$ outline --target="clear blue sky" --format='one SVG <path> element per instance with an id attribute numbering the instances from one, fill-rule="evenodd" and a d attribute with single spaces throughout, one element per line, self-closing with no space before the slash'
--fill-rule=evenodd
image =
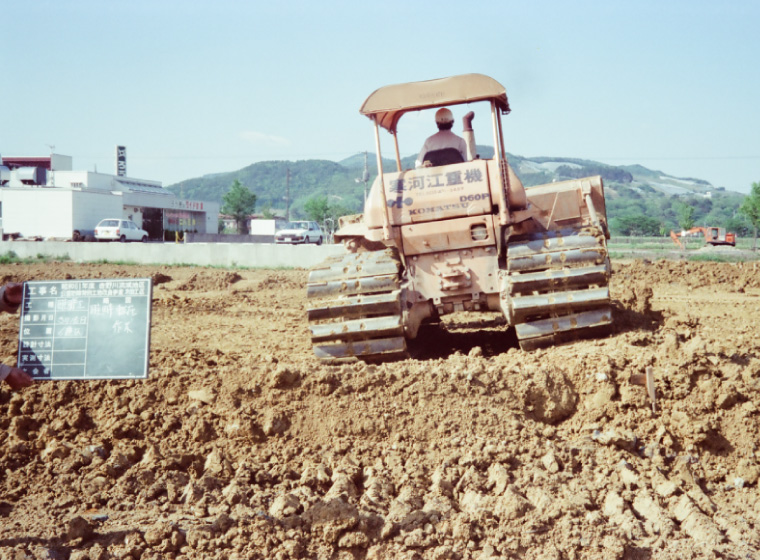
<path id="1" fill-rule="evenodd" d="M 755 0 L 579 1 L 384 2 L 204 1 L 0 0 L 0 154 L 7 156 L 46 155 L 54 144 L 56 153 L 74 156 L 74 168 L 114 172 L 114 146 L 127 145 L 129 176 L 171 183 L 209 173 L 232 171 L 262 160 L 340 159 L 375 147 L 371 124 L 357 111 L 366 97 L 379 86 L 473 72 L 487 74 L 505 85 L 513 111 L 505 120 L 508 151 L 524 156 L 555 156 L 585 158 L 618 165 L 638 163 L 676 176 L 701 178 L 733 191 L 748 192 L 752 181 L 760 181 L 760 32 L 760 3 Z M 434 125 L 414 115 L 400 128 L 401 155 L 414 154 Z M 478 143 L 491 143 L 481 134 Z"/>

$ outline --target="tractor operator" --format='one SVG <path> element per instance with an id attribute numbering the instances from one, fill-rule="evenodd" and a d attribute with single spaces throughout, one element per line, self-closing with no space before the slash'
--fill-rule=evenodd
<path id="1" fill-rule="evenodd" d="M 451 131 L 454 123 L 454 118 L 452 112 L 447 108 L 440 108 L 435 115 L 435 121 L 439 131 L 427 138 L 415 162 L 415 168 L 425 167 L 425 157 L 427 153 L 448 148 L 454 148 L 460 153 L 463 161 L 468 161 L 467 148 L 465 140 Z M 465 131 L 468 127 L 471 122 L 472 118 L 469 113 L 465 119 Z M 467 118 L 470 117 L 469 122 Z"/>

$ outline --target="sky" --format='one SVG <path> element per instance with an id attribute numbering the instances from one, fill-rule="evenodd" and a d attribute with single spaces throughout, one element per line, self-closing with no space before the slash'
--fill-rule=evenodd
<path id="1" fill-rule="evenodd" d="M 730 190 L 746 193 L 760 178 L 760 32 L 760 3 L 755 0 L 625 0 L 424 2 L 412 0 L 363 3 L 354 1 L 132 0 L 128 1 L 76 0 L 0 0 L 0 156 L 44 156 L 52 152 L 72 156 L 74 169 L 115 173 L 115 145 L 126 145 L 128 176 L 160 181 L 166 186 L 201 175 L 238 170 L 258 161 L 324 159 L 338 161 L 363 151 L 375 152 L 374 128 L 358 110 L 373 90 L 386 85 L 472 73 L 487 74 L 505 86 L 512 110 L 504 120 L 507 151 L 525 157 L 574 157 L 618 165 L 639 164 L 674 176 L 699 178 Z M 435 131 L 432 115 L 416 112 L 402 118 L 398 132 L 401 156 L 416 154 L 427 135 Z M 481 109 L 474 121 L 478 144 L 491 144 L 485 125 L 487 114 Z M 382 155 L 393 158 L 391 135 L 382 130 Z"/>

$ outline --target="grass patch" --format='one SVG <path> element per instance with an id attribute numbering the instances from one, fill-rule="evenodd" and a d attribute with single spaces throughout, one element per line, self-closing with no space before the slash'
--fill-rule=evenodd
<path id="1" fill-rule="evenodd" d="M 250 271 L 256 271 L 261 270 L 274 271 L 305 270 L 309 270 L 309 268 L 297 267 L 278 266 L 274 267 L 258 266 L 226 265 L 205 265 L 189 264 L 187 265 L 168 265 L 171 266 L 186 266 L 200 268 L 223 270 Z"/>
<path id="2" fill-rule="evenodd" d="M 135 261 L 110 260 L 109 260 L 104 258 L 92 261 L 82 261 L 89 264 L 96 264 L 126 266 L 136 266 L 144 263 L 139 263 Z"/>
<path id="3" fill-rule="evenodd" d="M 687 260 L 697 262 L 740 262 L 757 261 L 759 257 L 742 254 L 736 255 L 728 254 L 696 254 L 692 255 L 687 255 Z"/>
<path id="4" fill-rule="evenodd" d="M 611 248 L 608 252 L 610 259 L 615 260 L 644 259 L 652 261 L 667 260 L 683 260 L 691 262 L 709 262 L 722 263 L 755 262 L 760 261 L 760 253 L 756 253 L 748 251 L 700 251 L 696 250 L 692 251 L 665 251 L 634 249 L 627 250 L 618 248 Z"/>
<path id="5" fill-rule="evenodd" d="M 20 258 L 14 251 L 8 251 L 0 256 L 0 264 L 12 264 L 16 263 L 25 264 L 34 264 L 56 262 L 64 262 L 71 261 L 71 259 L 68 255 L 60 256 L 51 256 L 38 253 L 35 257 Z"/>
<path id="6" fill-rule="evenodd" d="M 68 255 L 62 255 L 53 257 L 39 253 L 35 257 L 31 259 L 31 262 L 70 262 L 72 258 Z"/>
<path id="7" fill-rule="evenodd" d="M 0 264 L 9 264 L 18 262 L 22 262 L 21 261 L 14 251 L 9 251 L 4 254 L 0 255 Z"/>
<path id="8" fill-rule="evenodd" d="M 244 271 L 249 270 L 253 271 L 260 270 L 271 270 L 278 271 L 297 270 L 301 267 L 293 267 L 279 266 L 275 267 L 255 266 L 227 265 L 204 265 L 192 263 L 143 263 L 132 261 L 110 260 L 104 258 L 90 261 L 82 261 L 88 264 L 103 265 L 126 266 L 135 266 L 181 268 L 193 268 L 219 270 L 239 270 Z"/>
<path id="9" fill-rule="evenodd" d="M 608 242 L 608 247 L 624 250 L 642 250 L 663 251 L 667 251 L 677 249 L 674 245 L 669 245 L 653 242 L 629 243 L 616 243 Z"/>

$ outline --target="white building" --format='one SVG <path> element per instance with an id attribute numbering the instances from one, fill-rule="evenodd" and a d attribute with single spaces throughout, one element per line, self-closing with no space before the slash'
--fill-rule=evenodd
<path id="1" fill-rule="evenodd" d="M 252 214 L 247 219 L 248 234 L 256 236 L 270 236 L 273 242 L 276 231 L 285 227 L 288 222 L 284 217 L 276 216 L 273 219 L 265 218 L 260 214 Z M 219 219 L 224 229 L 224 233 L 230 234 L 234 234 L 238 233 L 238 225 L 236 220 L 231 216 L 220 213 Z"/>
<path id="2" fill-rule="evenodd" d="M 22 157 L 0 158 L 0 226 L 5 234 L 18 234 L 26 238 L 41 238 L 72 239 L 77 231 L 82 235 L 91 234 L 99 221 L 105 218 L 129 218 L 149 233 L 151 239 L 159 240 L 166 239 L 174 240 L 174 232 L 217 233 L 219 204 L 214 202 L 183 200 L 161 186 L 160 182 L 94 172 L 72 170 L 72 157 L 54 154 L 49 157 Z M 124 160 L 118 169 L 126 171 Z"/>

